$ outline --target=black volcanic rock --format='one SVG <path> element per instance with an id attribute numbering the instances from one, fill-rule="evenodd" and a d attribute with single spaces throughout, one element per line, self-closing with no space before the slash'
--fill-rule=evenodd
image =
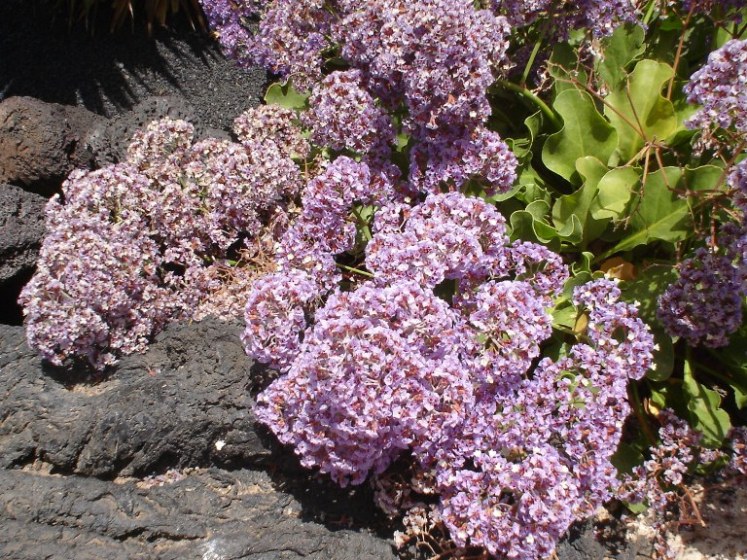
<path id="1" fill-rule="evenodd" d="M 189 475 L 178 482 L 152 487 L 132 481 L 121 483 L 74 476 L 48 476 L 19 471 L 0 470 L 0 557 L 21 560 L 53 559 L 162 560 L 288 560 L 305 559 L 328 560 L 392 560 L 396 558 L 388 541 L 367 531 L 328 526 L 305 518 L 302 505 L 291 495 L 277 490 L 271 479 L 262 472 L 244 470 L 229 472 L 212 469 Z"/>
<path id="2" fill-rule="evenodd" d="M 249 371 L 251 362 L 245 355 L 239 339 L 240 327 L 211 320 L 174 326 L 159 335 L 147 354 L 126 357 L 118 364 L 111 377 L 98 384 L 71 384 L 74 379 L 85 373 L 48 367 L 26 345 L 22 327 L 0 326 L 0 442 L 0 468 L 16 468 L 37 460 L 49 463 L 58 472 L 113 478 L 119 475 L 141 475 L 165 468 L 209 465 L 248 466 L 262 461 L 270 454 L 260 441 L 252 412 Z"/>

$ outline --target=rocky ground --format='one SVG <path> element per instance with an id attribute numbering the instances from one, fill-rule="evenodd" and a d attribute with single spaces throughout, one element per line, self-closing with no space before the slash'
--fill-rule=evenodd
<path id="1" fill-rule="evenodd" d="M 32 273 L 44 229 L 43 206 L 73 167 L 96 167 L 119 159 L 134 129 L 164 114 L 193 121 L 200 135 L 226 135 L 232 119 L 247 107 L 259 104 L 267 79 L 262 71 L 243 72 L 224 60 L 209 38 L 178 23 L 173 30 L 158 30 L 149 38 L 140 27 L 108 35 L 106 22 L 97 24 L 95 36 L 69 29 L 63 17 L 54 21 L 41 1 L 3 0 L 0 5 L 0 186 L 0 543 L 1 559 L 262 559 L 397 559 L 391 544 L 394 528 L 375 511 L 368 488 L 343 490 L 301 469 L 291 452 L 282 448 L 253 420 L 253 397 L 272 373 L 248 361 L 239 342 L 240 325 L 213 321 L 173 325 L 159 335 L 146 354 L 127 357 L 104 378 L 93 378 L 83 370 L 54 368 L 42 362 L 27 346 L 15 298 Z M 743 536 L 747 513 L 744 495 L 731 489 L 704 500 L 702 510 L 715 528 L 682 532 L 682 558 L 743 558 L 747 551 Z M 637 559 L 651 554 L 644 526 L 627 540 L 619 524 L 610 520 L 577 527 L 558 549 L 559 560 Z"/>

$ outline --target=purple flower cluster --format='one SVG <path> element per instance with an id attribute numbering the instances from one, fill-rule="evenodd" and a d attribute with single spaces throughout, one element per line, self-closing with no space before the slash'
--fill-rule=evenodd
<path id="1" fill-rule="evenodd" d="M 747 133 L 747 40 L 733 39 L 709 54 L 708 61 L 704 66 L 693 74 L 684 88 L 688 101 L 702 106 L 687 122 L 689 127 L 702 129 L 707 137 L 716 129 L 731 129 L 743 138 Z"/>
<path id="2" fill-rule="evenodd" d="M 361 70 L 370 91 L 391 107 L 403 102 L 407 109 L 405 128 L 419 140 L 436 139 L 443 133 L 461 130 L 464 135 L 485 121 L 492 112 L 484 91 L 494 80 L 493 72 L 506 66 L 507 35 L 511 32 L 505 18 L 495 16 L 487 10 L 476 10 L 470 0 L 418 0 L 407 2 L 400 0 L 376 0 L 365 3 L 342 19 L 336 27 L 336 37 L 342 45 L 341 54 L 351 65 Z"/>
<path id="3" fill-rule="evenodd" d="M 307 183 L 302 196 L 303 210 L 279 242 L 276 253 L 278 264 L 281 270 L 297 269 L 306 271 L 313 277 L 325 294 L 333 289 L 341 278 L 334 259 L 336 255 L 354 248 L 356 240 L 357 226 L 360 220 L 354 213 L 357 206 L 388 200 L 396 197 L 394 185 L 384 177 L 374 174 L 365 162 L 357 162 L 347 157 L 339 157 L 319 175 Z"/>
<path id="4" fill-rule="evenodd" d="M 379 501 L 391 509 L 416 507 L 417 499 L 403 497 L 425 492 L 441 498 L 434 514 L 459 546 L 483 546 L 492 554 L 534 559 L 549 554 L 573 521 L 590 515 L 615 490 L 616 472 L 609 460 L 617 447 L 628 410 L 626 380 L 639 379 L 652 364 L 653 338 L 630 305 L 618 301 L 620 291 L 611 281 L 601 280 L 575 290 L 574 303 L 589 322 L 581 341 L 557 362 L 540 358 L 540 346 L 551 334 L 552 320 L 548 310 L 569 275 L 558 256 L 533 243 L 510 243 L 505 234 L 505 220 L 486 202 L 457 193 L 431 195 L 420 205 L 392 204 L 375 213 L 376 233 L 367 245 L 365 263 L 375 278 L 346 293 L 336 289 L 323 304 L 310 274 L 293 266 L 258 283 L 247 307 L 248 322 L 244 337 L 248 353 L 267 362 L 281 356 L 284 373 L 259 396 L 257 415 L 284 443 L 292 446 L 305 466 L 317 468 L 342 485 L 359 484 L 372 475 L 375 479 L 407 452 L 412 456 L 410 483 L 379 483 Z M 364 174 L 346 184 L 331 181 L 330 168 L 354 176 L 360 165 L 340 157 L 305 194 L 305 205 L 323 200 L 327 210 L 337 201 L 339 217 L 356 201 L 366 202 Z M 454 280 L 460 287 L 451 304 L 433 292 L 445 280 Z M 261 316 L 270 314 L 269 330 L 259 334 Z"/>
<path id="5" fill-rule="evenodd" d="M 323 2 L 319 0 L 275 0 L 262 14 L 257 35 L 246 39 L 245 52 L 253 54 L 254 60 L 287 79 L 292 78 L 296 86 L 313 91 L 309 111 L 302 120 L 312 129 L 314 142 L 337 150 L 348 149 L 369 157 L 371 166 L 385 169 L 395 132 L 389 112 L 398 113 L 397 123 L 415 144 L 410 173 L 410 187 L 426 192 L 437 192 L 443 182 L 458 189 L 471 179 L 482 181 L 488 192 L 507 190 L 515 179 L 516 160 L 498 134 L 484 127 L 491 111 L 486 92 L 498 74 L 507 68 L 506 54 L 510 29 L 505 18 L 486 10 L 476 10 L 470 0 L 388 0 Z M 338 53 L 350 70 L 332 72 L 323 78 L 323 60 Z M 213 0 L 203 0 L 209 6 Z"/>
<path id="6" fill-rule="evenodd" d="M 276 0 L 268 6 L 259 23 L 259 30 L 254 39 L 255 61 L 269 70 L 286 78 L 293 78 L 295 84 L 304 89 L 308 89 L 322 77 L 322 53 L 331 46 L 330 37 L 334 23 L 337 17 L 334 13 L 334 3 L 323 0 Z"/>
<path id="7" fill-rule="evenodd" d="M 296 123 L 297 117 L 294 111 L 275 105 L 262 105 L 245 111 L 234 120 L 233 130 L 240 143 L 250 149 L 259 144 L 272 141 L 281 152 L 290 157 L 307 158 L 310 148 L 307 140 L 302 135 L 302 131 Z"/>
<path id="8" fill-rule="evenodd" d="M 377 106 L 369 92 L 362 87 L 362 72 L 357 70 L 335 72 L 326 77 L 316 86 L 310 99 L 310 111 L 304 115 L 305 124 L 313 130 L 312 138 L 316 144 L 338 150 L 346 149 L 362 153 L 388 151 L 388 145 L 394 140 L 394 132 L 389 115 L 381 108 Z"/>
<path id="9" fill-rule="evenodd" d="M 732 191 L 732 203 L 737 210 L 741 213 L 742 223 L 747 223 L 747 159 L 743 159 L 740 163 L 734 165 L 729 174 L 727 182 Z"/>
<path id="10" fill-rule="evenodd" d="M 726 471 L 734 476 L 747 477 L 747 428 L 743 427 L 733 427 L 730 432 L 727 439 L 730 450 L 730 460 L 728 465 Z"/>
<path id="11" fill-rule="evenodd" d="M 632 503 L 646 503 L 652 511 L 657 512 L 653 522 L 656 533 L 654 548 L 658 558 L 675 560 L 675 555 L 667 541 L 667 532 L 677 526 L 677 515 L 683 505 L 687 505 L 685 486 L 687 477 L 695 466 L 709 464 L 720 459 L 725 455 L 720 451 L 701 447 L 702 434 L 694 430 L 683 420 L 677 417 L 673 411 L 667 409 L 659 413 L 658 419 L 661 426 L 659 433 L 660 443 L 650 449 L 651 457 L 641 465 L 636 467 L 630 475 L 626 475 L 619 491 L 619 498 Z M 739 435 L 735 440 L 739 445 Z"/>
<path id="12" fill-rule="evenodd" d="M 127 152 L 129 161 L 92 172 L 74 171 L 63 185 L 63 197 L 53 197 L 46 209 L 48 234 L 43 243 L 37 272 L 18 299 L 24 307 L 29 344 L 56 365 L 73 356 L 87 360 L 93 367 L 100 370 L 116 361 L 117 356 L 143 350 L 150 338 L 172 319 L 193 316 L 203 299 L 219 290 L 225 260 L 259 232 L 271 209 L 301 189 L 301 175 L 295 164 L 270 141 L 244 145 L 211 138 L 192 145 L 193 128 L 188 122 L 165 119 L 154 123 L 136 134 Z"/>
<path id="13" fill-rule="evenodd" d="M 457 545 L 464 546 L 479 542 L 492 554 L 503 557 L 528 558 L 547 557 L 574 520 L 586 517 L 611 496 L 617 485 L 616 472 L 610 460 L 620 440 L 623 423 L 629 412 L 626 397 L 626 380 L 641 378 L 652 363 L 653 338 L 646 326 L 638 319 L 632 306 L 617 301 L 619 289 L 609 280 L 598 280 L 575 290 L 574 304 L 589 317 L 588 343 L 575 344 L 567 356 L 554 362 L 546 358 L 541 360 L 530 376 L 509 385 L 486 384 L 478 386 L 474 406 L 456 432 L 444 437 L 433 454 L 442 507 L 440 513 Z M 631 349 L 616 342 L 619 335 L 636 348 L 637 358 L 626 353 Z M 610 317 L 617 317 L 620 312 L 623 317 L 610 326 L 603 322 Z"/>
<path id="14" fill-rule="evenodd" d="M 671 335 L 683 337 L 691 344 L 697 346 L 719 347 L 728 345 L 730 335 L 738 329 L 742 322 L 742 310 L 743 300 L 747 292 L 743 259 L 740 254 L 735 265 L 734 256 L 729 252 L 717 252 L 712 248 L 698 248 L 693 256 L 680 262 L 678 266 L 679 279 L 669 286 L 659 299 L 657 313 L 659 319 Z"/>
<path id="15" fill-rule="evenodd" d="M 42 246 L 36 274 L 23 290 L 19 301 L 24 307 L 28 345 L 39 350 L 43 357 L 58 365 L 71 355 L 85 359 L 99 370 L 114 362 L 117 354 L 143 350 L 151 334 L 161 328 L 179 309 L 173 291 L 159 279 L 159 244 L 142 233 L 148 229 L 143 217 L 133 210 L 142 201 L 148 200 L 149 182 L 130 165 L 122 164 L 91 173 L 75 171 L 63 185 L 64 205 L 59 196 L 52 197 L 46 208 L 48 233 Z"/>
<path id="16" fill-rule="evenodd" d="M 496 12 L 506 16 L 512 25 L 525 26 L 539 21 L 545 27 L 545 31 L 555 40 L 565 40 L 571 30 L 581 28 L 588 29 L 596 37 L 608 36 L 620 25 L 627 22 L 639 22 L 639 13 L 633 0 L 579 0 L 572 2 L 559 2 L 552 0 L 493 0 L 492 5 Z"/>
<path id="17" fill-rule="evenodd" d="M 438 139 L 417 144 L 412 150 L 409 177 L 410 183 L 421 191 L 434 193 L 441 192 L 442 184 L 447 184 L 458 189 L 472 179 L 479 181 L 489 195 L 497 192 L 506 192 L 516 180 L 516 169 L 518 162 L 498 133 L 479 127 L 465 136 L 442 135 Z"/>
<path id="18" fill-rule="evenodd" d="M 719 232 L 719 246 L 709 245 L 696 250 L 692 256 L 681 261 L 677 266 L 679 277 L 659 298 L 657 313 L 659 319 L 670 335 L 684 337 L 690 344 L 716 348 L 728 345 L 730 336 L 742 325 L 744 299 L 747 294 L 747 160 L 743 160 L 732 168 L 727 178 L 735 220 L 722 225 Z"/>
<path id="19" fill-rule="evenodd" d="M 275 381 L 259 398 L 258 418 L 269 426 L 283 443 L 292 445 L 306 467 L 318 467 L 341 485 L 362 483 L 371 472 L 380 473 L 406 449 L 420 444 L 430 431 L 449 419 L 470 395 L 467 375 L 457 356 L 461 339 L 467 335 L 456 314 L 440 299 L 412 282 L 399 282 L 383 288 L 368 284 L 354 292 L 333 294 L 316 314 L 314 326 L 308 331 L 301 349 L 286 375 Z"/>
<path id="20" fill-rule="evenodd" d="M 440 195 L 430 195 L 424 203 L 413 208 L 402 228 L 378 232 L 366 247 L 366 265 L 376 276 L 379 281 L 388 282 L 400 279 L 411 279 L 431 289 L 446 279 L 456 280 L 486 271 L 500 255 L 508 240 L 505 233 L 505 220 L 494 207 L 480 199 L 466 197 L 459 192 Z"/>
<path id="21" fill-rule="evenodd" d="M 712 17 L 717 14 L 722 16 L 727 15 L 739 21 L 741 17 L 738 11 L 747 6 L 746 0 L 682 0 L 682 10 L 686 12 L 701 13 Z"/>
<path id="22" fill-rule="evenodd" d="M 226 55 L 238 61 L 240 65 L 250 66 L 253 62 L 253 54 L 250 47 L 253 41 L 251 33 L 248 28 L 248 23 L 259 15 L 270 0 L 211 0 L 207 2 L 200 2 L 206 15 L 209 26 L 215 32 Z"/>
<path id="23" fill-rule="evenodd" d="M 315 300 L 319 298 L 318 286 L 305 272 L 298 270 L 290 270 L 285 273 L 277 273 L 266 275 L 254 282 L 245 310 L 246 329 L 242 336 L 242 340 L 249 355 L 283 372 L 288 369 L 297 356 L 310 313 L 315 307 Z"/>

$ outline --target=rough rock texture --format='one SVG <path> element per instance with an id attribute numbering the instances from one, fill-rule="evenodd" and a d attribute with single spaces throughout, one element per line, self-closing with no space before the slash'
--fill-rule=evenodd
<path id="1" fill-rule="evenodd" d="M 34 268 L 45 229 L 44 224 L 44 210 L 46 201 L 44 197 L 12 185 L 0 183 L 0 290 L 6 284 L 21 276 L 29 273 Z"/>
<path id="2" fill-rule="evenodd" d="M 246 466 L 260 463 L 270 454 L 260 441 L 251 410 L 249 360 L 244 354 L 239 338 L 240 327 L 212 320 L 190 325 L 175 325 L 160 335 L 146 355 L 131 356 L 122 360 L 111 378 L 97 384 L 72 385 L 79 373 L 49 368 L 27 347 L 22 328 L 0 325 L 0 468 L 15 468 L 40 460 L 49 464 L 58 472 L 113 478 L 119 475 L 142 475 L 167 468 L 205 465 Z"/>
<path id="3" fill-rule="evenodd" d="M 64 178 L 76 167 L 87 167 L 92 163 L 93 155 L 90 147 L 91 139 L 102 129 L 104 119 L 82 108 L 43 102 L 30 97 L 11 97 L 0 103 L 0 183 L 10 183 L 23 186 L 36 192 L 49 193 L 57 189 Z"/>
<path id="4" fill-rule="evenodd" d="M 134 482 L 116 483 L 81 477 L 46 476 L 20 471 L 0 471 L 0 557 L 18 560 L 56 559 L 97 560 L 195 559 L 210 560 L 283 560 L 302 559 L 335 560 L 384 560 L 396 558 L 387 540 L 363 531 L 355 531 L 333 523 L 323 524 L 305 519 L 303 505 L 291 495 L 278 490 L 266 474 L 254 471 L 227 472 L 212 469 L 163 486 L 148 488 Z"/>
<path id="5" fill-rule="evenodd" d="M 12 185 L 0 183 L 0 323 L 11 324 L 20 324 L 22 320 L 22 309 L 17 303 L 18 294 L 33 273 L 45 229 L 44 210 L 47 198 Z"/>
<path id="6" fill-rule="evenodd" d="M 232 559 L 265 560 L 308 558 L 321 560 L 394 559 L 390 536 L 376 537 L 370 531 L 377 519 L 369 491 L 365 488 L 342 490 L 301 470 L 290 452 L 272 446 L 252 418 L 252 379 L 262 382 L 268 371 L 252 367 L 239 342 L 240 326 L 208 320 L 199 323 L 175 325 L 160 335 L 146 354 L 123 359 L 110 377 L 96 384 L 82 371 L 47 368 L 27 345 L 21 327 L 0 325 L 0 511 L 0 558 L 27 559 Z M 184 468 L 213 465 L 234 470 Z M 164 471 L 159 478 L 130 479 Z M 242 470 L 247 467 L 265 468 L 267 472 Z M 183 469 L 171 477 L 169 467 Z M 165 479 L 177 481 L 159 486 Z"/>
<path id="7" fill-rule="evenodd" d="M 186 120 L 195 125 L 195 138 L 200 139 L 208 136 L 215 137 L 230 137 L 226 131 L 212 128 L 204 125 L 201 121 L 199 113 L 189 102 L 178 96 L 155 96 L 149 97 L 140 102 L 130 110 L 114 117 L 108 122 L 103 132 L 92 144 L 96 165 L 100 167 L 113 162 L 121 161 L 125 158 L 127 148 L 130 144 L 133 134 L 139 129 L 143 128 L 152 121 L 167 117 Z"/>
<path id="8" fill-rule="evenodd" d="M 109 15 L 104 8 L 88 30 L 81 24 L 69 27 L 64 7 L 54 0 L 1 0 L 0 5 L 0 82 L 0 97 L 27 95 L 49 102 L 79 106 L 109 118 L 126 112 L 148 97 L 175 95 L 192 105 L 204 126 L 227 131 L 233 119 L 246 108 L 257 105 L 266 88 L 267 76 L 263 70 L 242 71 L 222 56 L 216 43 L 207 33 L 194 31 L 180 18 L 172 18 L 170 29 L 156 28 L 150 37 L 142 22 L 124 26 L 114 34 L 109 32 Z"/>
<path id="9" fill-rule="evenodd" d="M 575 525 L 558 545 L 556 552 L 557 560 L 600 560 L 604 559 L 615 560 L 636 560 L 636 551 L 625 539 L 625 529 L 623 523 L 612 518 L 596 524 L 589 521 Z"/>

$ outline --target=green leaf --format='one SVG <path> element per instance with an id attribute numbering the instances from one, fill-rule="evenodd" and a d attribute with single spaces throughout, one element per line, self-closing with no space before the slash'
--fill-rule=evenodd
<path id="1" fill-rule="evenodd" d="M 631 167 L 619 167 L 611 170 L 602 177 L 597 186 L 597 196 L 592 205 L 590 213 L 592 217 L 597 220 L 621 218 L 631 200 L 634 190 L 640 179 L 640 169 Z"/>
<path id="2" fill-rule="evenodd" d="M 654 351 L 654 367 L 647 372 L 646 378 L 653 381 L 664 381 L 670 378 L 673 372 L 675 359 L 673 342 L 671 336 L 666 333 L 663 328 L 653 328 L 652 333 L 654 336 L 656 347 Z"/>
<path id="3" fill-rule="evenodd" d="M 554 84 L 555 91 L 558 94 L 567 89 L 575 89 L 576 87 L 571 81 L 575 78 L 581 83 L 585 83 L 587 79 L 587 73 L 583 70 L 577 71 L 579 64 L 578 57 L 575 50 L 567 43 L 558 43 L 554 47 L 548 63 L 549 74 L 555 79 Z"/>
<path id="4" fill-rule="evenodd" d="M 643 463 L 644 458 L 640 450 L 632 445 L 622 442 L 618 447 L 616 453 L 612 456 L 611 461 L 620 473 L 629 473 L 637 466 Z"/>
<path id="5" fill-rule="evenodd" d="M 288 81 L 285 85 L 276 82 L 270 85 L 265 95 L 264 99 L 266 103 L 280 106 L 288 109 L 299 110 L 305 109 L 307 106 L 309 94 L 303 93 L 295 89 L 291 81 Z"/>
<path id="6" fill-rule="evenodd" d="M 703 444 L 708 447 L 720 447 L 731 427 L 731 423 L 728 413 L 720 408 L 721 398 L 718 393 L 698 383 L 694 377 L 689 360 L 685 360 L 684 368 L 683 391 L 693 427 L 703 434 Z"/>
<path id="7" fill-rule="evenodd" d="M 719 375 L 719 380 L 726 383 L 733 389 L 735 401 L 739 409 L 744 408 L 747 403 L 747 326 L 744 326 L 731 336 L 729 345 L 712 351 L 713 357 L 722 363 L 718 369 Z"/>
<path id="8" fill-rule="evenodd" d="M 724 172 L 723 168 L 716 165 L 705 165 L 695 168 L 686 168 L 683 178 L 683 183 L 677 187 L 698 191 L 711 191 L 719 189 L 725 190 L 726 186 L 723 184 Z"/>
<path id="9" fill-rule="evenodd" d="M 617 87 L 627 76 L 625 69 L 631 62 L 639 58 L 643 53 L 645 49 L 644 43 L 645 33 L 642 27 L 635 25 L 627 24 L 617 28 L 612 35 L 603 42 L 603 57 L 598 63 L 596 69 L 603 81 L 611 88 Z"/>
<path id="10" fill-rule="evenodd" d="M 549 136 L 544 144 L 542 155 L 543 162 L 551 170 L 574 184 L 580 184 L 580 178 L 576 169 L 576 159 L 592 155 L 604 164 L 608 162 L 618 143 L 616 131 L 597 110 L 590 95 L 574 88 L 564 90 L 556 97 L 553 107 L 563 119 L 564 125 L 561 130 Z"/>
<path id="11" fill-rule="evenodd" d="M 580 260 L 572 263 L 571 268 L 572 274 L 575 276 L 583 273 L 592 274 L 592 264 L 594 256 L 592 252 L 585 251 L 580 254 Z"/>
<path id="12" fill-rule="evenodd" d="M 591 156 L 580 157 L 576 162 L 577 173 L 585 179 L 582 186 L 573 193 L 559 197 L 553 206 L 552 213 L 553 222 L 559 230 L 566 230 L 575 219 L 580 223 L 582 230 L 582 245 L 586 245 L 590 241 L 597 238 L 604 230 L 609 220 L 599 221 L 592 218 L 590 214 L 592 206 L 597 195 L 597 186 L 599 181 L 607 172 L 607 167 L 599 160 Z"/>
<path id="13" fill-rule="evenodd" d="M 674 189 L 683 176 L 682 169 L 675 167 L 668 167 L 649 174 L 637 207 L 633 208 L 630 225 L 630 233 L 624 237 L 610 250 L 599 256 L 596 260 L 603 260 L 614 253 L 630 250 L 640 245 L 656 240 L 675 242 L 686 238 L 690 231 L 689 208 L 686 200 L 678 196 Z"/>
<path id="14" fill-rule="evenodd" d="M 540 199 L 532 202 L 526 206 L 525 210 L 513 212 L 509 220 L 512 227 L 512 239 L 520 239 L 538 242 L 545 244 L 555 241 L 556 243 L 552 250 L 558 250 L 560 240 L 576 244 L 581 240 L 582 228 L 578 218 L 573 217 L 564 229 L 557 229 L 548 223 L 546 219 L 550 209 L 548 202 Z"/>
<path id="15" fill-rule="evenodd" d="M 401 132 L 396 135 L 395 140 L 395 150 L 399 152 L 403 152 L 407 147 L 409 143 L 411 138 L 409 134 Z"/>
<path id="16" fill-rule="evenodd" d="M 519 210 L 512 213 L 509 219 L 511 227 L 511 239 L 514 240 L 518 239 L 546 244 L 552 250 L 559 251 L 562 240 L 567 240 L 571 243 L 577 242 L 581 239 L 582 230 L 577 218 L 570 224 L 570 231 L 560 232 L 542 219 L 540 219 L 530 211 L 526 210 Z M 536 201 L 546 205 L 547 203 L 543 201 Z"/>
<path id="17" fill-rule="evenodd" d="M 617 131 L 619 140 L 618 150 L 623 160 L 628 161 L 635 157 L 646 143 L 655 140 L 663 140 L 670 136 L 677 129 L 677 119 L 673 104 L 661 95 L 661 91 L 673 75 L 673 70 L 669 65 L 653 60 L 645 59 L 638 62 L 629 77 L 612 90 L 605 100 L 605 114 Z"/>
<path id="18" fill-rule="evenodd" d="M 569 302 L 565 302 L 552 309 L 551 313 L 553 320 L 553 325 L 562 327 L 566 329 L 573 329 L 578 318 L 578 310 Z"/>
<path id="19" fill-rule="evenodd" d="M 620 286 L 622 298 L 629 303 L 638 302 L 638 316 L 651 326 L 657 324 L 657 317 L 658 299 L 668 286 L 672 284 L 678 277 L 673 264 L 652 264 L 646 266 L 637 272 L 636 279 L 621 282 Z"/>
<path id="20" fill-rule="evenodd" d="M 743 409 L 747 403 L 747 391 L 743 391 L 737 387 L 733 387 L 734 393 L 735 403 L 739 409 Z"/>

